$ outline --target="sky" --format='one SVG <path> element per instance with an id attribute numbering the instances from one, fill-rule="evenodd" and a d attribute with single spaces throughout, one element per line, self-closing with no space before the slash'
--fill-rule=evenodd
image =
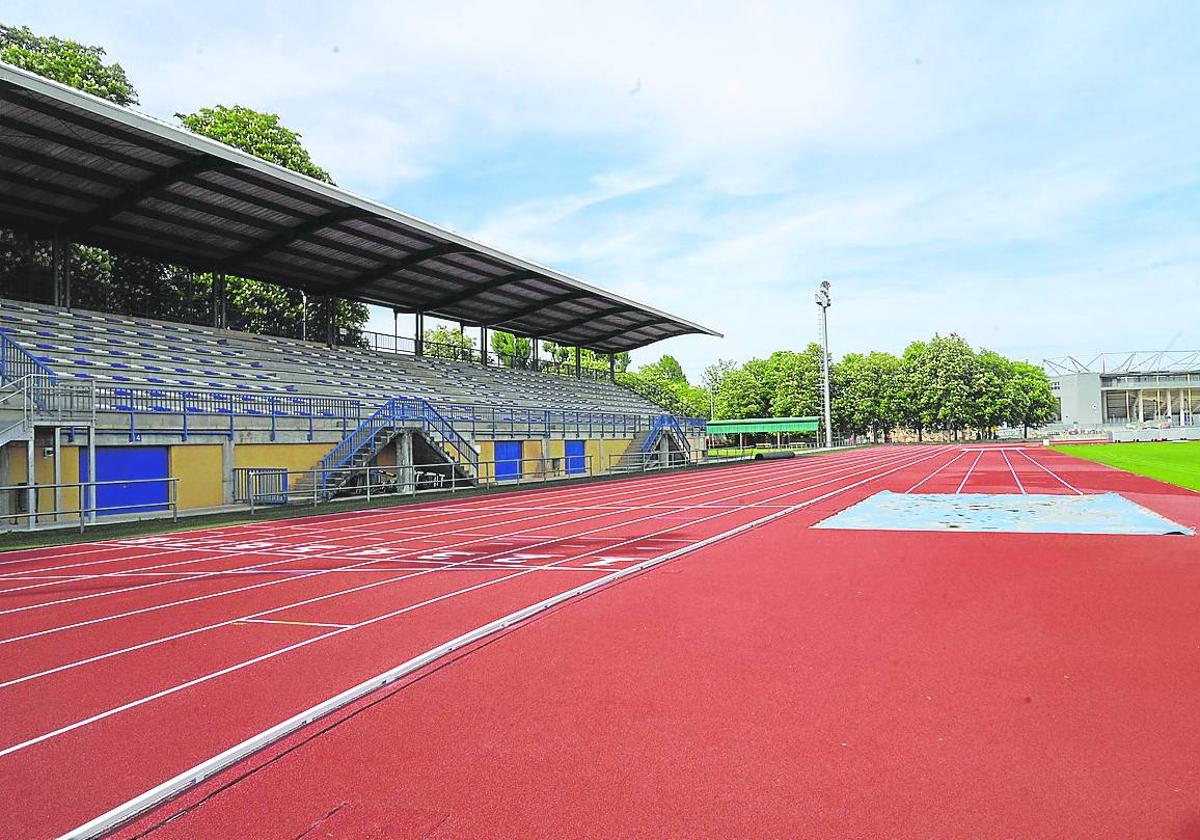
<path id="1" fill-rule="evenodd" d="M 278 113 L 340 185 L 466 235 L 721 331 L 725 337 L 679 337 L 634 352 L 635 365 L 672 353 L 693 380 L 716 358 L 744 360 L 780 349 L 800 349 L 817 335 L 816 285 L 832 283 L 831 352 L 901 351 L 910 341 L 955 331 L 971 342 L 1024 360 L 1103 350 L 1200 349 L 1200 4 L 1193 2 L 739 2 L 340 2 L 84 3 L 4 0 L 0 21 L 105 47 L 136 84 L 142 111 L 161 118 L 219 103 Z M 390 333 L 393 316 L 379 310 L 371 326 Z"/>

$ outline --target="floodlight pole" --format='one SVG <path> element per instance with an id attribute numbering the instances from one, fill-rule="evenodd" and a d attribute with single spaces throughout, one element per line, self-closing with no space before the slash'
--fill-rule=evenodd
<path id="1" fill-rule="evenodd" d="M 829 281 L 823 281 L 819 290 L 815 296 L 815 300 L 821 311 L 821 342 L 823 377 L 823 399 L 825 438 L 825 444 L 827 448 L 832 448 L 831 408 L 829 358 L 828 323 L 828 310 L 831 305 L 830 286 Z"/>

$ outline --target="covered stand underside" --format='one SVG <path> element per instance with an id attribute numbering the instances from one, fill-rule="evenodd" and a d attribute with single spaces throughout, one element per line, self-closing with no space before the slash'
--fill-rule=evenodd
<path id="1" fill-rule="evenodd" d="M 489 327 L 607 352 L 627 351 L 672 336 L 715 331 L 594 287 L 569 276 L 504 253 L 330 185 L 324 184 L 189 132 L 0 63 L 0 224 L 38 233 L 61 234 L 77 242 L 149 256 L 197 270 L 225 273 Z"/>

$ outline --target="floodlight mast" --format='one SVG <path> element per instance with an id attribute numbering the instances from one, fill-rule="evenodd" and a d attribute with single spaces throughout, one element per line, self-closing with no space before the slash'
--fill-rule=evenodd
<path id="1" fill-rule="evenodd" d="M 828 323 L 828 310 L 831 305 L 830 284 L 828 280 L 823 280 L 815 297 L 815 301 L 821 311 L 821 342 L 823 377 L 823 404 L 824 414 L 825 444 L 827 448 L 832 448 L 831 407 L 829 358 Z"/>

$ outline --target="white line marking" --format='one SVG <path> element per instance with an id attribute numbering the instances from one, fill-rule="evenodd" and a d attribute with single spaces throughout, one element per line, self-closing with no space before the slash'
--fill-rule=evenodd
<path id="1" fill-rule="evenodd" d="M 975 460 L 971 465 L 954 494 L 960 494 L 983 454 L 981 451 L 977 456 Z"/>
<path id="2" fill-rule="evenodd" d="M 302 626 L 313 627 L 335 628 L 346 629 L 354 626 L 350 624 L 324 623 L 320 622 L 287 620 L 255 619 L 246 619 L 240 622 L 235 622 L 241 624 L 250 623 L 274 625 Z"/>
<path id="3" fill-rule="evenodd" d="M 501 631 L 568 600 L 631 575 L 760 526 L 838 494 L 889 475 L 935 456 L 929 455 L 778 511 L 690 545 L 644 561 L 564 592 L 485 624 L 442 644 L 302 712 L 200 764 L 63 835 L 64 840 L 97 836 L 109 831 L 134 816 L 183 791 L 292 732 L 351 703 L 375 690 L 419 669 L 464 646 Z M 1 757 L 25 745 L 17 745 L 0 752 Z M 61 733 L 47 733 L 31 743 L 35 743 Z M 347 631 L 336 630 L 315 639 Z M 86 724 L 78 721 L 71 729 Z"/>
<path id="4" fill-rule="evenodd" d="M 61 631 L 115 620 L 180 605 L 275 585 L 293 580 L 304 580 L 306 575 L 297 575 L 292 577 L 263 582 L 179 600 L 166 602 L 128 611 L 70 624 L 62 625 L 28 634 L 0 639 L 0 645 Z M 785 475 L 799 475 L 803 477 L 789 484 L 796 484 L 805 477 L 835 473 L 871 460 L 857 457 L 853 459 L 839 458 L 831 469 L 823 470 L 830 462 L 823 465 L 813 463 L 805 464 L 803 468 L 788 471 Z M 560 527 L 607 517 L 610 513 L 600 513 L 587 516 L 574 518 L 555 523 L 551 526 L 539 525 L 516 532 L 498 535 L 491 535 L 448 545 L 447 548 L 469 545 L 494 539 L 498 536 L 513 536 L 517 534 L 528 534 L 547 527 Z M 769 476 L 764 479 L 738 482 L 746 474 L 740 473 L 730 482 L 715 482 L 716 488 L 712 487 L 713 482 L 705 489 L 679 498 L 692 498 L 721 489 L 757 487 L 764 484 L 776 483 L 781 487 L 776 476 Z M 20 612 L 40 606 L 55 605 L 89 599 L 97 595 L 80 596 L 0 611 L 0 615 L 12 612 Z M 325 571 L 314 573 L 310 576 L 322 575 L 371 564 L 371 560 L 345 567 L 335 567 Z M 284 560 L 257 564 L 254 568 L 294 561 L 298 557 L 291 557 Z M 144 589 L 162 585 L 173 581 L 162 581 L 128 588 Z M 512 520 L 507 524 L 538 519 L 540 515 L 533 515 Z M 540 541 L 564 539 L 550 535 L 536 535 L 536 540 Z M 616 524 L 632 524 L 655 517 L 651 515 Z M 674 492 L 673 488 L 649 495 L 643 494 L 642 498 Z M 414 550 L 400 555 L 396 559 L 408 557 L 418 552 Z M 213 576 L 213 572 L 198 573 L 198 577 Z M 601 528 L 583 533 L 592 533 L 607 529 Z M 735 494 L 732 498 L 747 494 Z"/>
<path id="5" fill-rule="evenodd" d="M 1015 470 L 1008 456 L 1007 451 L 1001 450 L 1004 459 L 1010 470 L 1018 488 L 1021 494 L 1026 494 L 1026 491 Z"/>
<path id="6" fill-rule="evenodd" d="M 905 491 L 906 494 L 910 493 L 922 484 L 923 484 L 962 457 L 966 452 L 966 450 L 962 450 L 954 457 L 921 479 Z"/>
<path id="7" fill-rule="evenodd" d="M 107 652 L 71 662 L 38 672 L 11 679 L 5 682 L 0 682 L 0 689 L 24 682 L 127 653 L 147 648 L 155 645 L 226 626 L 247 618 L 260 617 L 331 598 L 353 593 L 440 571 L 469 563 L 476 563 L 505 552 L 494 552 L 471 560 L 464 560 L 450 566 L 427 569 L 388 579 L 316 596 L 300 601 L 199 627 L 150 640 L 124 648 Z M 798 484 L 811 478 L 843 472 L 845 468 L 839 467 L 832 470 L 816 471 L 805 470 L 800 478 L 790 482 L 779 483 L 776 479 L 722 486 L 722 490 L 742 490 L 748 486 L 756 486 L 765 483 L 771 483 L 778 487 Z M 589 534 L 656 518 L 656 515 L 652 514 L 635 520 L 628 520 L 599 527 L 582 533 Z M 601 550 L 610 550 L 646 537 L 639 536 L 579 555 L 564 559 L 561 563 L 587 556 Z M 43 630 L 4 640 L 0 640 L 0 644 L 45 635 L 54 630 Z M 546 539 L 545 543 L 534 544 L 531 548 L 560 541 L 580 538 L 579 534 Z M 782 495 L 782 497 L 840 480 L 835 478 L 815 485 L 806 486 Z M 877 463 L 891 463 L 909 456 L 901 455 L 896 458 L 886 457 L 879 459 L 872 459 Z M 713 489 L 709 488 L 680 498 L 692 498 L 710 493 Z M 700 522 L 726 515 L 733 511 L 728 511 L 695 521 Z M 240 588 L 246 590 L 263 586 L 279 581 L 274 581 Z M 665 533 L 683 527 L 685 523 L 658 532 Z M 576 523 L 600 517 L 592 516 L 577 518 Z M 102 619 L 95 619 L 82 624 L 96 623 Z M 862 462 L 857 461 L 851 466 L 852 470 Z M 193 600 L 203 600 L 206 596 L 201 596 Z M 492 582 L 499 582 L 508 578 L 501 578 Z M 154 608 L 147 608 L 138 612 L 149 611 Z M 734 493 L 734 498 L 745 493 Z M 858 468 L 852 475 L 863 471 Z M 301 575 L 293 579 L 302 579 Z"/>
<path id="8" fill-rule="evenodd" d="M 1069 489 L 1079 495 L 1084 495 L 1083 491 L 1080 490 L 1069 483 L 1054 472 L 1027 454 L 1024 450 L 1020 450 L 1022 455 L 1033 464 L 1049 474 L 1058 481 Z"/>

